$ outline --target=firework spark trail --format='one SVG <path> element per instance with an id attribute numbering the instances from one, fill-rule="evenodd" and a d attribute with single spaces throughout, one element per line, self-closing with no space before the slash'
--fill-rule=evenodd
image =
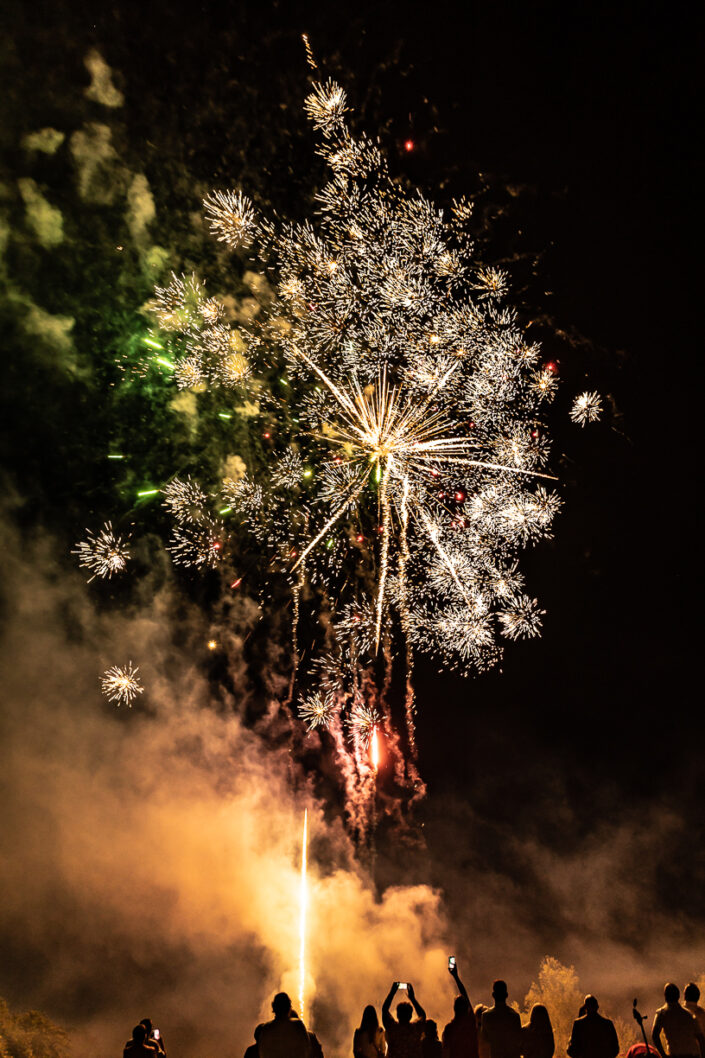
<path id="1" fill-rule="evenodd" d="M 365 483 L 363 482 L 353 493 L 352 488 L 350 493 L 341 503 L 333 515 L 326 523 L 320 531 L 309 543 L 292 567 L 292 572 L 304 563 L 308 555 L 314 550 L 317 545 L 326 534 L 337 522 L 362 491 Z"/>
<path id="2" fill-rule="evenodd" d="M 308 848 L 308 812 L 305 808 L 303 826 L 301 852 L 301 862 L 299 896 L 299 1012 L 301 1020 L 304 1021 L 305 1013 L 306 967 L 306 950 L 308 893 L 307 870 Z"/>
<path id="3" fill-rule="evenodd" d="M 400 521 L 401 525 L 400 536 L 399 569 L 400 593 L 400 617 L 405 649 L 405 681 L 406 685 L 405 698 L 405 717 L 409 750 L 415 760 L 417 753 L 415 733 L 415 694 L 413 682 L 413 668 L 414 662 L 410 639 L 410 621 L 406 580 L 406 572 L 410 557 L 408 543 L 408 511 L 409 483 L 408 476 L 405 475 L 400 510 Z"/>
<path id="4" fill-rule="evenodd" d="M 376 610 L 375 643 L 375 648 L 378 652 L 381 632 L 385 594 L 385 588 L 388 570 L 390 536 L 391 532 L 391 507 L 388 494 L 389 481 L 393 467 L 393 460 L 391 455 L 386 464 L 381 484 L 380 495 L 380 504 L 382 512 L 382 542 L 378 591 Z"/>

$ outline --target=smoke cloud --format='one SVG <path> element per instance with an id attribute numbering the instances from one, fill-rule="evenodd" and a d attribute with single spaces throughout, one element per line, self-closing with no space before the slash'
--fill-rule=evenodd
<path id="1" fill-rule="evenodd" d="M 411 980 L 429 1014 L 444 1023 L 454 997 L 446 973 L 447 953 L 456 952 L 473 1001 L 486 1000 L 493 976 L 509 976 L 513 997 L 521 1001 L 545 953 L 575 964 L 583 986 L 599 993 L 605 1013 L 628 1015 L 631 989 L 644 989 L 652 1011 L 665 976 L 695 978 L 705 965 L 705 947 L 692 936 L 692 923 L 655 903 L 656 850 L 680 840 L 678 817 L 665 812 L 638 830 L 623 824 L 605 829 L 566 854 L 482 822 L 463 802 L 428 803 L 425 848 L 380 851 L 380 876 L 391 882 L 380 896 L 357 860 L 342 823 L 316 798 L 285 743 L 277 748 L 239 720 L 253 696 L 239 639 L 230 637 L 232 698 L 216 694 L 171 633 L 176 599 L 168 582 L 118 613 L 56 559 L 54 543 L 40 536 L 28 541 L 4 528 L 2 665 L 5 697 L 0 744 L 0 941 L 5 955 L 0 973 L 0 992 L 16 1005 L 39 1007 L 71 1028 L 75 1054 L 118 1053 L 133 1024 L 148 1014 L 162 1030 L 172 1057 L 241 1056 L 277 989 L 298 995 L 298 876 L 303 808 L 308 806 L 311 835 L 307 1015 L 332 1056 L 349 1053 L 352 1030 L 367 1002 L 380 1006 L 392 979 Z M 135 710 L 119 709 L 100 698 L 99 675 L 106 667 L 130 660 L 139 665 L 146 692 Z M 198 609 L 185 613 L 180 601 L 181 618 L 194 642 L 209 637 Z"/>

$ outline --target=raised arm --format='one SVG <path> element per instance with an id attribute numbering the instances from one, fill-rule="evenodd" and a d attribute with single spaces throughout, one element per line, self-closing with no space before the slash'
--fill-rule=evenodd
<path id="1" fill-rule="evenodd" d="M 472 1005 L 465 987 L 459 975 L 457 963 L 450 967 L 449 968 L 449 972 L 455 981 L 459 994 L 463 996 L 467 1001 L 472 1010 Z"/>
<path id="2" fill-rule="evenodd" d="M 390 1013 L 390 1009 L 392 1001 L 398 989 L 398 982 L 393 982 L 389 992 L 382 1006 L 382 1021 L 385 1028 L 388 1028 L 389 1023 L 395 1021 Z"/>
<path id="3" fill-rule="evenodd" d="M 426 1020 L 426 1015 L 425 1011 L 415 997 L 413 986 L 409 983 L 408 988 L 408 995 L 419 1020 Z"/>

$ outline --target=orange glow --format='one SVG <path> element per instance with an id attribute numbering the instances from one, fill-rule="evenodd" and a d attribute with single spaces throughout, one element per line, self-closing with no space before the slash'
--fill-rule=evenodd
<path id="1" fill-rule="evenodd" d="M 376 775 L 377 771 L 378 772 L 380 756 L 379 751 L 379 743 L 377 727 L 375 726 L 372 733 L 371 740 L 371 748 L 372 764 Z"/>

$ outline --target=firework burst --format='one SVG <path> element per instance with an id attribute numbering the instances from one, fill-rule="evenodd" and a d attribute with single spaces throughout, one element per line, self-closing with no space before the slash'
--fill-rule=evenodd
<path id="1" fill-rule="evenodd" d="M 332 692 L 325 693 L 317 692 L 307 698 L 299 705 L 298 712 L 300 717 L 306 724 L 309 730 L 313 730 L 318 727 L 328 728 L 337 714 L 335 698 Z"/>
<path id="2" fill-rule="evenodd" d="M 125 539 L 114 533 L 110 522 L 106 522 L 98 535 L 88 530 L 88 539 L 78 543 L 71 553 L 78 556 L 80 566 L 91 570 L 93 574 L 89 579 L 88 584 L 96 577 L 109 578 L 125 570 L 130 554 L 128 543 L 129 536 Z"/>
<path id="3" fill-rule="evenodd" d="M 115 666 L 105 671 L 101 679 L 102 693 L 111 701 L 116 702 L 118 706 L 124 704 L 130 707 L 136 696 L 143 693 L 144 689 L 138 678 L 139 668 L 132 665 L 130 660 L 125 667 Z"/>
<path id="4" fill-rule="evenodd" d="M 602 410 L 602 401 L 600 395 L 594 391 L 590 392 L 586 391 L 577 397 L 574 402 L 570 414 L 572 421 L 579 425 L 584 426 L 589 423 L 599 420 Z"/>
<path id="5" fill-rule="evenodd" d="M 457 202 L 447 217 L 422 195 L 408 196 L 391 180 L 380 146 L 364 136 L 354 137 L 346 125 L 347 99 L 340 85 L 317 83 L 305 103 L 306 113 L 325 139 L 320 149 L 333 177 L 318 194 L 318 221 L 278 225 L 256 219 L 250 203 L 237 192 L 211 194 L 205 206 L 215 233 L 232 245 L 243 226 L 242 244 L 254 244 L 268 273 L 277 277 L 277 297 L 243 333 L 248 361 L 266 366 L 286 364 L 289 418 L 279 432 L 296 446 L 281 452 L 268 482 L 237 483 L 243 517 L 283 555 L 290 554 L 292 578 L 303 570 L 335 596 L 344 592 L 344 573 L 356 564 L 369 588 L 369 598 L 351 607 L 342 597 L 336 627 L 340 637 L 353 637 L 362 654 L 375 655 L 387 628 L 395 624 L 420 648 L 459 665 L 484 667 L 500 657 L 497 636 L 536 635 L 539 610 L 529 611 L 514 556 L 524 546 L 548 535 L 560 500 L 540 483 L 553 477 L 548 471 L 549 447 L 541 411 L 554 396 L 557 380 L 552 364 L 542 365 L 539 346 L 526 340 L 513 310 L 502 302 L 508 289 L 508 275 L 477 260 L 468 226 L 472 204 Z"/>

